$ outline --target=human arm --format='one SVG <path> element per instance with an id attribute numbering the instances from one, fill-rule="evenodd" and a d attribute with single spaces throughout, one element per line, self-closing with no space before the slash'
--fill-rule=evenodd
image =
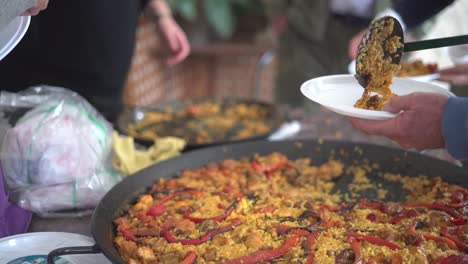
<path id="1" fill-rule="evenodd" d="M 149 4 L 150 9 L 152 13 L 156 15 L 157 19 L 157 23 L 162 35 L 168 46 L 172 54 L 167 58 L 167 64 L 172 66 L 180 62 L 185 59 L 188 55 L 190 51 L 190 46 L 185 33 L 180 27 L 174 19 L 171 11 L 165 0 L 152 0 Z"/>
<path id="2" fill-rule="evenodd" d="M 34 16 L 38 14 L 39 14 L 39 12 L 46 9 L 48 5 L 49 0 L 37 0 L 37 1 L 36 5 L 30 8 L 21 14 L 23 16 Z"/>
<path id="3" fill-rule="evenodd" d="M 445 146 L 448 151 L 454 158 L 459 159 L 468 159 L 468 98 L 458 97 L 450 97 L 447 101 L 443 116 L 443 121 L 442 128 L 443 134 L 445 141 Z"/>

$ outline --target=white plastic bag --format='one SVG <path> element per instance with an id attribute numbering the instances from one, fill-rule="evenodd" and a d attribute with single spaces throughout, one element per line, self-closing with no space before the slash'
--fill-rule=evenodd
<path id="1" fill-rule="evenodd" d="M 1 147 L 0 158 L 3 167 L 5 182 L 11 198 L 22 207 L 44 216 L 49 216 L 64 210 L 81 210 L 93 208 L 107 191 L 111 187 L 119 180 L 119 176 L 105 167 L 110 166 L 110 154 L 112 135 L 112 127 L 89 103 L 77 94 L 65 89 L 54 87 L 35 87 L 16 94 L 1 92 L 0 97 L 0 106 L 3 113 L 18 120 L 10 120 L 12 127 L 7 129 Z"/>

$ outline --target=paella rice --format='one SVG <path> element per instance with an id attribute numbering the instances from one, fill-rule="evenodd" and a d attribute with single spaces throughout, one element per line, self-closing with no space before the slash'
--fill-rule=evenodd
<path id="1" fill-rule="evenodd" d="M 271 109 L 265 105 L 248 102 L 242 102 L 232 103 L 228 101 L 218 100 L 207 100 L 209 101 L 189 102 L 178 108 L 152 109 L 148 109 L 141 120 L 129 124 L 126 128 L 127 133 L 135 138 L 147 140 L 152 140 L 168 136 L 174 136 L 182 138 L 190 144 L 208 144 L 221 141 L 241 140 L 248 138 L 267 134 L 275 127 L 280 120 L 275 120 Z"/>
<path id="2" fill-rule="evenodd" d="M 392 58 L 387 54 L 395 54 L 403 45 L 399 36 L 391 36 L 394 29 L 394 19 L 380 19 L 373 22 L 370 29 L 371 33 L 369 39 L 361 43 L 359 53 L 364 55 L 358 60 L 356 66 L 357 70 L 366 80 L 366 86 L 361 98 L 355 103 L 354 107 L 373 110 L 381 110 L 383 106 L 395 96 L 389 88 L 392 81 L 393 76 L 399 71 L 400 65 L 392 62 Z"/>
<path id="3" fill-rule="evenodd" d="M 366 175 L 374 169 L 376 165 L 366 165 L 359 169 L 345 168 L 342 163 L 332 159 L 322 164 L 314 164 L 308 159 L 289 160 L 286 156 L 276 152 L 265 156 L 255 155 L 253 159 L 225 160 L 195 169 L 184 169 L 176 179 L 160 179 L 121 216 L 114 221 L 116 234 L 114 241 L 116 248 L 126 263 L 138 264 L 161 263 L 368 263 L 457 263 L 453 262 L 439 262 L 459 257 L 468 252 L 468 227 L 466 223 L 468 204 L 468 190 L 462 187 L 445 183 L 440 178 L 410 177 L 388 174 L 381 176 L 391 182 L 400 182 L 408 192 L 407 201 L 399 202 L 362 199 L 346 201 L 343 194 L 334 191 L 336 181 L 348 176 L 346 172 L 353 172 L 352 181 L 357 191 L 360 184 L 367 186 L 372 182 Z"/>

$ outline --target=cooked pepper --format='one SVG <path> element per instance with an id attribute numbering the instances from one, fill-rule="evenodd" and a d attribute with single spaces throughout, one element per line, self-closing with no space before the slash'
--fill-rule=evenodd
<path id="1" fill-rule="evenodd" d="M 455 190 L 451 195 L 451 199 L 453 203 L 458 203 L 463 202 L 465 197 L 463 193 L 464 192 L 458 191 L 460 190 Z"/>
<path id="2" fill-rule="evenodd" d="M 306 238 L 303 245 L 304 245 L 305 249 L 308 253 L 308 256 L 306 260 L 306 264 L 313 264 L 315 259 L 315 255 L 312 251 L 312 247 L 315 243 L 317 236 L 320 234 L 321 230 L 315 230 L 309 234 Z"/>
<path id="3" fill-rule="evenodd" d="M 463 208 L 467 206 L 468 206 L 468 200 L 466 201 L 464 201 L 457 203 L 448 204 L 447 206 L 453 208 L 458 209 Z"/>
<path id="4" fill-rule="evenodd" d="M 427 240 L 433 240 L 438 242 L 442 242 L 448 245 L 449 248 L 456 250 L 458 250 L 458 248 L 456 244 L 451 240 L 445 237 L 442 237 L 429 234 L 423 234 L 423 237 Z"/>
<path id="5" fill-rule="evenodd" d="M 360 199 L 360 200 L 358 203 L 358 207 L 361 208 L 367 208 L 379 210 L 379 211 L 384 212 L 384 204 L 378 201 L 365 199 Z"/>
<path id="6" fill-rule="evenodd" d="M 419 233 L 415 229 L 417 222 L 415 222 L 409 226 L 406 231 L 407 231 L 407 233 L 415 237 L 415 243 L 418 248 L 421 249 L 423 240 L 423 236 Z"/>
<path id="7" fill-rule="evenodd" d="M 452 255 L 437 261 L 436 264 L 451 264 L 455 263 L 460 264 L 468 264 L 468 255 Z"/>
<path id="8" fill-rule="evenodd" d="M 268 207 L 263 207 L 256 210 L 255 212 L 258 213 L 271 213 L 275 211 L 276 209 L 276 207 L 274 206 L 266 206 Z"/>
<path id="9" fill-rule="evenodd" d="M 188 251 L 184 257 L 184 259 L 178 263 L 181 264 L 191 264 L 195 263 L 196 257 L 197 259 L 196 253 L 192 251 Z"/>
<path id="10" fill-rule="evenodd" d="M 376 215 L 372 213 L 370 215 L 369 213 L 366 217 L 366 219 L 370 221 L 371 222 L 375 222 L 376 220 Z"/>
<path id="11" fill-rule="evenodd" d="M 349 243 L 354 254 L 354 260 L 353 264 L 360 264 L 363 262 L 362 259 L 362 249 L 361 242 L 356 238 L 351 236 L 351 237 L 349 236 L 347 240 L 348 244 Z"/>
<path id="12" fill-rule="evenodd" d="M 459 250 L 464 252 L 467 253 L 468 253 L 468 246 L 463 242 L 452 236 L 448 231 L 448 230 L 447 226 L 442 226 L 440 230 L 441 235 L 449 239 L 456 244 Z"/>
<path id="13" fill-rule="evenodd" d="M 348 232 L 347 235 L 348 237 L 352 237 L 361 240 L 363 240 L 372 244 L 378 245 L 381 246 L 385 246 L 393 250 L 400 249 L 402 248 L 398 245 L 392 242 L 378 237 L 367 235 L 357 233 L 353 232 Z"/>
<path id="14" fill-rule="evenodd" d="M 193 195 L 196 195 L 202 193 L 200 192 L 195 190 L 189 189 L 181 191 L 180 191 L 166 195 L 157 202 L 147 211 L 147 215 L 153 216 L 156 217 L 161 215 L 165 212 L 164 203 L 165 203 L 179 195 L 186 193 Z"/>
<path id="15" fill-rule="evenodd" d="M 122 224 L 121 224 L 117 227 L 117 231 L 121 233 L 126 238 L 135 242 L 137 241 L 137 237 L 135 235 L 133 231 L 129 230 L 128 230 L 126 226 Z"/>
<path id="16" fill-rule="evenodd" d="M 196 245 L 204 243 L 210 240 L 214 236 L 231 230 L 235 227 L 240 225 L 241 221 L 238 219 L 233 219 L 230 224 L 217 229 L 212 230 L 208 232 L 204 235 L 198 238 L 192 239 L 177 239 L 170 231 L 166 229 L 161 231 L 161 236 L 165 238 L 169 243 L 180 243 L 183 245 Z"/>
<path id="17" fill-rule="evenodd" d="M 183 215 L 184 218 L 189 220 L 195 223 L 200 223 L 207 220 L 212 220 L 218 222 L 219 222 L 223 221 L 229 217 L 236 206 L 239 202 L 239 200 L 237 200 L 227 207 L 224 213 L 224 214 L 215 217 L 209 218 L 199 218 L 190 216 L 190 213 L 192 212 L 188 212 Z"/>
<path id="18" fill-rule="evenodd" d="M 404 219 L 412 217 L 415 217 L 419 215 L 419 214 L 416 210 L 412 209 L 408 209 L 410 210 L 403 210 L 405 211 L 401 214 L 397 216 L 396 216 L 389 221 L 391 225 L 392 224 L 397 224 Z"/>
<path id="19" fill-rule="evenodd" d="M 147 211 L 147 215 L 153 216 L 156 217 L 162 215 L 165 211 L 163 204 L 174 198 L 177 194 L 175 193 L 172 194 L 170 194 L 162 198 L 156 203 Z"/>
<path id="20" fill-rule="evenodd" d="M 325 208 L 332 212 L 335 212 L 342 213 L 346 211 L 348 211 L 353 208 L 356 203 L 342 203 L 338 205 L 329 206 L 331 205 L 323 204 L 319 207 L 321 208 Z"/>
<path id="21" fill-rule="evenodd" d="M 440 203 L 435 202 L 430 204 L 420 203 L 414 203 L 406 204 L 406 207 L 424 207 L 429 209 L 442 211 L 446 213 L 452 217 L 452 218 L 448 220 L 453 224 L 456 225 L 463 225 L 465 222 L 463 215 L 462 215 L 457 211 L 452 208 L 449 207 Z"/>
<path id="22" fill-rule="evenodd" d="M 329 210 L 325 207 L 321 207 L 320 209 L 321 213 L 321 217 L 318 219 L 321 219 L 321 223 L 324 228 L 329 228 L 339 226 L 343 225 L 342 224 L 342 223 L 338 221 L 331 221 L 331 218 Z"/>
<path id="23" fill-rule="evenodd" d="M 279 248 L 273 249 L 260 250 L 245 256 L 227 261 L 225 264 L 250 264 L 259 263 L 267 261 L 278 258 L 289 252 L 290 249 L 297 245 L 298 241 L 299 241 L 300 237 L 299 235 L 294 235 L 284 240 L 283 244 Z"/>
<path id="24" fill-rule="evenodd" d="M 258 162 L 254 159 L 251 164 L 252 168 L 257 171 L 260 172 L 265 173 L 268 178 L 270 178 L 272 173 L 276 170 L 285 166 L 289 166 L 288 167 L 297 169 L 297 166 L 291 162 L 287 160 L 280 160 L 272 164 L 258 164 Z"/>

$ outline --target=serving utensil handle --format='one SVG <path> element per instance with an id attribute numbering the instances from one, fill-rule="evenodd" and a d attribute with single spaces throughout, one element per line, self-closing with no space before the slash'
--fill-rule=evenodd
<path id="1" fill-rule="evenodd" d="M 449 37 L 426 40 L 425 40 L 413 42 L 409 42 L 404 44 L 403 52 L 409 52 L 421 50 L 437 48 L 444 47 L 453 46 L 457 45 L 468 44 L 468 35 L 461 35 L 459 36 Z"/>
<path id="2" fill-rule="evenodd" d="M 47 259 L 47 263 L 50 264 L 55 264 L 55 258 L 59 256 L 65 255 L 86 254 L 95 254 L 102 253 L 102 252 L 98 245 L 96 244 L 92 246 L 68 247 L 60 248 L 59 248 L 52 251 L 48 254 Z"/>

